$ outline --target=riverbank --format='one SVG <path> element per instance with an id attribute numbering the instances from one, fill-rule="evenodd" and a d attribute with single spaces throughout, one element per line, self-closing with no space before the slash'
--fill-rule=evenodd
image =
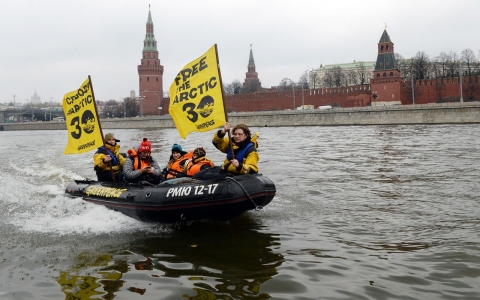
<path id="1" fill-rule="evenodd" d="M 254 127 L 270 126 L 274 127 L 291 126 L 339 126 L 362 125 L 390 125 L 413 124 L 459 124 L 480 123 L 480 102 L 464 102 L 462 103 L 450 103 L 367 107 L 347 108 L 334 108 L 327 110 L 298 110 L 250 112 L 229 113 L 228 118 L 232 124 L 244 123 Z M 107 129 L 167 128 L 175 128 L 174 122 L 169 114 L 161 116 L 154 116 L 134 118 L 101 119 L 102 128 Z M 0 124 L 0 130 L 10 131 L 17 130 L 67 130 L 64 122 L 52 122 L 20 123 L 8 123 Z"/>

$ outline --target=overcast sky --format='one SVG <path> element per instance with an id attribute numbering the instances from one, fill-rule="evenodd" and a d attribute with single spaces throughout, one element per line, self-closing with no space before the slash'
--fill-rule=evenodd
<path id="1" fill-rule="evenodd" d="M 396 52 L 407 58 L 414 56 L 418 51 L 423 51 L 432 59 L 443 51 L 460 53 L 469 47 L 477 56 L 480 49 L 480 28 L 479 24 L 480 0 L 449 1 L 445 0 L 388 1 L 328 0 L 201 0 L 152 1 L 98 0 L 69 1 L 65 0 L 0 0 L 0 103 L 9 103 L 16 94 L 16 102 L 25 102 L 37 91 L 43 101 L 61 102 L 64 94 L 77 88 L 91 74 L 96 100 L 107 100 L 127 97 L 132 89 L 139 95 L 137 66 L 141 58 L 150 2 L 160 60 L 164 68 L 164 91 L 168 91 L 171 82 L 183 66 L 204 53 L 214 44 L 218 45 L 223 83 L 229 83 L 236 79 L 243 82 L 247 69 L 250 47 L 252 43 L 256 68 L 263 87 L 276 86 L 285 76 L 297 82 L 304 71 L 326 64 L 376 60 L 378 42 L 386 24 Z"/>

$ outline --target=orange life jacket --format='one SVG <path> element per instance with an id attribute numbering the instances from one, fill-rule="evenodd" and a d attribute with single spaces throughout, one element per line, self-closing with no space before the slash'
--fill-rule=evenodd
<path id="1" fill-rule="evenodd" d="M 206 168 L 210 168 L 214 167 L 214 165 L 212 161 L 204 157 L 189 161 L 185 169 L 186 171 L 186 175 L 190 177 Z"/>
<path id="2" fill-rule="evenodd" d="M 169 179 L 176 178 L 177 174 L 182 172 L 184 171 L 184 167 L 187 160 L 191 159 L 193 155 L 193 150 L 185 154 L 178 159 L 176 160 L 172 158 L 168 163 L 167 168 L 167 173 L 166 178 Z"/>
<path id="3" fill-rule="evenodd" d="M 135 149 L 129 149 L 127 152 L 130 157 L 133 161 L 132 163 L 133 165 L 133 170 L 138 170 L 148 166 L 152 166 L 151 162 L 151 158 L 149 157 L 145 160 L 140 159 Z"/>

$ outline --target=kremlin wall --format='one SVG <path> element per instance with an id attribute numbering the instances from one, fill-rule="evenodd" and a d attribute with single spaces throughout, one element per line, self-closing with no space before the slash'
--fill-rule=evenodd
<path id="1" fill-rule="evenodd" d="M 234 124 L 243 123 L 253 127 L 318 126 L 391 125 L 440 124 L 480 124 L 480 102 L 457 102 L 455 103 L 438 103 L 407 105 L 379 106 L 370 106 L 346 108 L 334 108 L 326 110 L 317 109 L 307 110 L 291 110 L 250 112 L 228 113 L 228 121 Z M 124 118 L 102 119 L 101 123 L 103 129 L 131 129 L 154 128 L 158 129 L 175 128 L 175 125 L 170 115 L 134 118 Z M 0 125 L 0 131 L 27 130 L 66 130 L 66 125 L 64 121 L 47 122 L 11 123 Z M 224 124 L 216 124 L 219 128 Z"/>

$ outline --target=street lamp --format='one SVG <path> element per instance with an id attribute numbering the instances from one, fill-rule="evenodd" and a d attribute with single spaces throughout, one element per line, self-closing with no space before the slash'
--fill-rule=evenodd
<path id="1" fill-rule="evenodd" d="M 461 60 L 459 63 L 460 68 L 459 72 L 460 86 L 460 102 L 463 102 L 463 96 L 462 81 L 462 73 Z"/>
<path id="2" fill-rule="evenodd" d="M 119 98 L 123 101 L 124 107 L 124 118 L 126 118 L 126 103 L 124 98 L 120 97 Z"/>
<path id="3" fill-rule="evenodd" d="M 295 90 L 295 83 L 290 79 L 289 79 L 292 85 L 293 89 L 293 101 L 294 99 L 293 107 L 294 105 L 293 109 L 295 110 L 296 109 L 296 105 Z"/>
<path id="4" fill-rule="evenodd" d="M 143 101 L 145 96 L 143 96 L 144 92 L 148 92 L 148 90 L 144 90 L 140 92 L 139 102 L 140 110 L 140 116 L 143 117 Z"/>
<path id="5" fill-rule="evenodd" d="M 157 96 L 158 100 L 158 112 L 160 116 L 161 114 L 161 109 L 162 109 L 161 105 L 160 98 L 159 94 L 155 93 L 153 93 Z"/>
<path id="6" fill-rule="evenodd" d="M 304 83 L 306 82 L 302 82 L 302 110 L 304 110 L 304 86 L 305 84 Z M 306 75 L 308 72 L 308 70 L 305 71 L 305 76 L 304 76 L 307 81 L 308 84 L 308 75 Z"/>

